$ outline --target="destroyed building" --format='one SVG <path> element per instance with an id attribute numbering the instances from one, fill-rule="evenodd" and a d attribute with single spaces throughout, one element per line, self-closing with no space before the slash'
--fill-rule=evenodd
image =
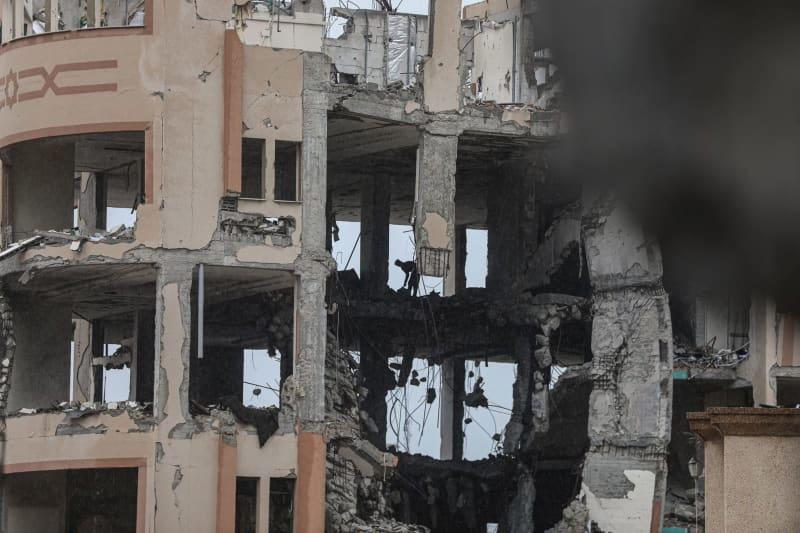
<path id="1" fill-rule="evenodd" d="M 455 0 L 431 0 L 427 15 L 365 9 L 325 8 L 320 0 L 232 1 L 3 0 L 0 4 L 0 192 L 0 312 L 1 328 L 2 531 L 241 532 L 510 532 L 652 531 L 695 524 L 703 493 L 687 466 L 702 459 L 701 442 L 691 437 L 686 412 L 715 407 L 800 404 L 796 314 L 766 296 L 698 287 L 671 272 L 669 254 L 608 191 L 597 194 L 562 176 L 550 156 L 568 130 L 560 106 L 562 82 L 548 43 L 537 30 L 537 1 L 489 0 L 464 7 Z M 490 453 L 476 460 L 465 456 L 465 436 L 490 409 L 504 409 L 507 422 L 474 434 Z M 485 283 L 469 286 L 466 272 L 472 231 L 485 234 Z M 358 272 L 333 252 L 343 224 L 358 223 Z M 437 453 L 411 453 L 408 425 L 435 436 Z M 407 258 L 390 255 L 392 226 L 404 226 L 414 251 Z M 507 371 L 498 396 L 488 391 L 490 368 Z M 403 287 L 389 288 L 390 271 L 404 269 Z M 398 399 L 412 389 L 423 392 L 419 406 Z M 255 366 L 265 369 L 263 382 L 250 377 Z"/>

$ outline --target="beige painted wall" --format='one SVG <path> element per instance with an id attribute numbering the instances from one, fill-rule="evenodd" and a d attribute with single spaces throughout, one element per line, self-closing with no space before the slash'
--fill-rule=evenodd
<path id="1" fill-rule="evenodd" d="M 51 90 L 42 97 L 0 109 L 0 143 L 71 133 L 75 127 L 100 132 L 107 128 L 119 128 L 118 123 L 149 125 L 148 137 L 152 140 L 152 202 L 139 208 L 136 236 L 138 244 L 154 247 L 200 249 L 209 244 L 218 225 L 218 207 L 223 188 L 223 36 L 230 7 L 217 2 L 202 0 L 195 2 L 154 2 L 155 29 L 153 35 L 122 35 L 87 37 L 52 43 L 30 40 L 27 46 L 14 46 L 0 52 L 0 73 L 42 67 L 46 73 L 63 64 L 116 60 L 116 67 L 58 74 L 58 85 L 116 84 L 116 89 L 90 94 L 57 95 Z M 162 287 L 164 305 L 157 384 L 166 392 L 165 417 L 155 430 L 142 430 L 125 414 L 91 415 L 77 422 L 85 428 L 106 426 L 105 434 L 55 435 L 60 425 L 69 424 L 62 412 L 9 418 L 6 464 L 109 458 L 145 458 L 147 464 L 146 531 L 209 532 L 216 520 L 219 438 L 217 430 L 196 432 L 189 438 L 180 438 L 173 430 L 187 422 L 184 381 L 183 347 L 191 332 L 185 331 L 180 316 L 181 302 L 177 283 Z M 267 139 L 267 157 L 274 155 L 274 140 L 302 141 L 302 55 L 300 51 L 245 47 L 243 135 Z M 238 475 L 262 477 L 262 497 L 268 493 L 269 477 L 283 477 L 296 471 L 296 436 L 275 436 L 261 449 L 255 436 L 240 426 L 237 437 Z M 289 265 L 297 258 L 302 228 L 301 204 L 272 201 L 274 174 L 270 163 L 266 164 L 266 200 L 242 200 L 240 210 L 272 216 L 293 216 L 297 223 L 293 246 L 285 248 L 254 244 L 243 248 L 236 257 L 242 261 Z M 93 254 L 117 258 L 136 245 L 86 244 L 81 252 L 71 252 L 67 246 L 51 246 L 22 253 L 22 261 L 36 256 L 84 259 Z M 20 83 L 20 92 L 38 90 L 42 81 L 35 76 Z M 266 532 L 266 514 L 262 515 L 260 533 Z"/>
<path id="2" fill-rule="evenodd" d="M 86 428 L 106 426 L 106 434 L 55 435 L 59 425 L 69 423 L 64 413 L 47 413 L 9 418 L 7 422 L 8 445 L 4 464 L 35 463 L 97 459 L 144 458 L 147 463 L 146 531 L 182 531 L 194 533 L 210 530 L 216 519 L 216 510 L 219 436 L 215 430 L 196 434 L 190 439 L 169 439 L 155 431 L 141 431 L 126 413 L 93 415 L 82 418 L 77 424 Z M 269 478 L 293 475 L 296 471 L 296 437 L 292 435 L 275 435 L 261 448 L 252 429 L 237 424 L 237 476 L 260 477 L 262 511 L 259 515 L 259 533 L 267 532 Z M 164 452 L 157 461 L 156 448 Z M 159 504 L 157 515 L 155 505 L 157 500 Z"/>
<path id="3" fill-rule="evenodd" d="M 432 56 L 426 59 L 423 66 L 424 74 L 424 104 L 429 112 L 451 111 L 459 109 L 460 99 L 460 56 L 459 45 L 461 2 L 454 0 L 433 0 L 430 4 L 434 6 L 432 45 Z"/>
<path id="4" fill-rule="evenodd" d="M 262 18 L 253 18 L 247 19 L 245 27 L 239 31 L 243 41 L 247 44 L 275 48 L 280 48 L 321 52 L 325 29 L 325 19 L 321 13 L 311 13 L 297 12 L 291 17 L 283 14 L 279 16 L 270 17 L 265 14 Z"/>
<path id="5" fill-rule="evenodd" d="M 217 226 L 219 200 L 223 191 L 222 168 L 223 138 L 223 49 L 224 19 L 213 19 L 231 11 L 217 8 L 206 0 L 197 5 L 204 18 L 199 18 L 193 2 L 154 2 L 155 32 L 151 35 L 118 35 L 103 37 L 101 30 L 91 33 L 97 37 L 72 39 L 64 42 L 30 42 L 0 53 L 0 72 L 40 68 L 51 74 L 58 65 L 116 60 L 116 66 L 56 74 L 57 86 L 116 84 L 116 89 L 88 94 L 56 95 L 51 89 L 43 97 L 0 108 L 0 145 L 18 140 L 67 133 L 76 127 L 98 131 L 124 124 L 151 125 L 153 200 L 139 208 L 136 238 L 147 246 L 174 248 L 202 248 L 209 243 Z M 300 141 L 302 137 L 302 52 L 252 46 L 245 48 L 244 115 L 247 136 Z M 300 238 L 300 207 L 266 202 L 246 207 L 268 216 L 294 216 L 298 223 L 296 241 Z M 285 250 L 268 246 L 260 253 L 247 255 L 249 261 L 290 264 L 300 249 Z M 32 76 L 19 81 L 20 94 L 42 88 L 43 77 Z"/>
<path id="6" fill-rule="evenodd" d="M 725 436 L 724 457 L 725 532 L 778 532 L 800 531 L 800 494 L 796 489 L 800 484 L 800 437 L 754 436 Z"/>

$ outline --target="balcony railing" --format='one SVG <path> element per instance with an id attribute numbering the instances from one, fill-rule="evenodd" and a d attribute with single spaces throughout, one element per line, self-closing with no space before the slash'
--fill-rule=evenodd
<path id="1" fill-rule="evenodd" d="M 20 38 L 40 34 L 91 28 L 145 26 L 147 0 L 0 0 L 0 43 L 4 44 Z"/>

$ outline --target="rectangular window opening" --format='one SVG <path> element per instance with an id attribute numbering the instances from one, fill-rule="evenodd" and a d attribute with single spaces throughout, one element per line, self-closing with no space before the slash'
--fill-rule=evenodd
<path id="1" fill-rule="evenodd" d="M 243 403 L 247 406 L 257 407 L 280 406 L 280 401 L 281 354 L 277 349 L 272 356 L 267 349 L 243 349 L 244 358 L 243 365 Z"/>
<path id="2" fill-rule="evenodd" d="M 94 385 L 94 401 L 103 403 L 131 401 L 148 402 L 153 400 L 154 337 L 155 313 L 150 310 L 142 310 L 111 318 L 91 321 L 88 325 L 88 333 L 90 337 Z M 73 364 L 79 384 L 80 376 L 78 365 L 83 364 L 77 356 Z M 81 344 L 80 333 L 76 333 L 77 345 Z M 76 326 L 76 332 L 80 332 L 82 328 Z M 82 320 L 75 320 L 79 325 Z"/>
<path id="3" fill-rule="evenodd" d="M 440 405 L 442 381 L 441 365 L 429 365 L 426 359 L 416 357 L 404 364 L 402 356 L 391 357 L 389 361 L 395 370 L 398 386 L 386 393 L 387 410 L 386 433 L 386 445 L 393 445 L 399 451 L 411 454 L 422 454 L 435 459 L 441 459 L 441 433 L 437 421 Z M 416 406 L 420 406 L 417 412 L 412 412 Z"/>
<path id="4" fill-rule="evenodd" d="M 137 207 L 145 201 L 145 132 L 129 131 L 60 136 L 17 143 L 3 150 L 9 174 L 4 225 L 10 228 L 11 239 L 17 241 L 32 237 L 39 231 L 51 231 L 61 239 L 71 239 L 76 233 L 93 241 L 104 239 L 132 238 L 137 218 Z"/>
<path id="5" fill-rule="evenodd" d="M 776 379 L 776 401 L 779 406 L 794 408 L 800 405 L 800 378 L 786 378 L 782 377 Z"/>
<path id="6" fill-rule="evenodd" d="M 465 460 L 479 460 L 501 452 L 502 439 L 497 440 L 503 433 L 509 420 L 513 404 L 513 390 L 511 384 L 515 383 L 517 365 L 512 363 L 478 360 L 466 362 L 465 392 L 469 395 L 482 390 L 488 401 L 488 406 L 471 407 L 465 401 L 463 424 L 464 440 L 463 447 Z"/>
<path id="7" fill-rule="evenodd" d="M 137 521 L 138 468 L 102 468 L 96 469 L 54 470 L 6 474 L 2 490 L 2 513 L 7 531 L 30 532 L 63 531 L 135 533 Z"/>
<path id="8" fill-rule="evenodd" d="M 235 523 L 235 533 L 256 533 L 257 529 L 258 513 L 258 497 L 259 479 L 251 477 L 236 477 L 236 484 Z"/>
<path id="9" fill-rule="evenodd" d="M 485 287 L 488 268 L 488 230 L 482 229 L 467 229 L 466 233 L 467 239 L 467 255 L 465 268 L 466 282 L 466 287 Z"/>
<path id="10" fill-rule="evenodd" d="M 299 142 L 275 141 L 275 160 L 274 164 L 275 176 L 275 199 L 281 201 L 298 201 L 301 199 L 299 194 L 300 146 Z"/>
<path id="11" fill-rule="evenodd" d="M 242 189 L 241 194 L 243 198 L 258 199 L 264 199 L 263 171 L 264 166 L 265 140 L 254 138 L 242 138 Z"/>
<path id="12" fill-rule="evenodd" d="M 293 371 L 292 351 L 293 347 L 294 309 L 293 280 L 288 273 L 249 268 L 199 265 L 195 270 L 191 295 L 192 319 L 192 338 L 189 392 L 192 412 L 197 415 L 207 413 L 207 408 L 213 405 L 240 403 L 242 407 L 265 408 L 280 405 L 280 391 L 283 383 Z"/>
<path id="13" fill-rule="evenodd" d="M 271 533 L 291 533 L 293 529 L 293 506 L 295 483 L 294 478 L 270 478 L 269 513 L 269 526 L 268 531 Z"/>
<path id="14" fill-rule="evenodd" d="M 28 414 L 70 401 L 85 402 L 153 401 L 155 337 L 155 268 L 148 264 L 135 265 L 104 265 L 84 266 L 77 270 L 72 267 L 44 272 L 24 286 L 15 286 L 8 294 L 10 306 L 13 311 L 16 342 L 15 372 L 11 375 L 7 411 Z M 51 295 L 54 286 L 61 288 L 58 297 Z"/>

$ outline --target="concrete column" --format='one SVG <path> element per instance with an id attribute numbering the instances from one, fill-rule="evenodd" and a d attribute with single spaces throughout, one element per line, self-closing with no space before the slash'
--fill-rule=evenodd
<path id="1" fill-rule="evenodd" d="M 100 27 L 103 19 L 103 4 L 102 0 L 87 0 L 87 9 L 88 27 L 95 28 Z"/>
<path id="2" fill-rule="evenodd" d="M 523 278 L 528 262 L 537 248 L 538 224 L 537 220 L 535 190 L 535 178 L 533 172 L 524 164 L 505 163 L 499 166 L 497 173 L 490 186 L 487 201 L 488 250 L 487 287 L 490 291 L 508 295 L 523 287 Z"/>
<path id="3" fill-rule="evenodd" d="M 326 249 L 327 143 L 327 96 L 324 90 L 329 80 L 327 59 L 321 54 L 304 54 L 303 59 L 303 133 L 301 177 L 303 230 L 301 255 L 295 262 L 296 283 L 295 294 L 295 323 L 294 378 L 297 392 L 298 456 L 298 472 L 294 511 L 294 533 L 309 533 L 325 530 L 325 503 L 326 447 L 324 439 L 325 405 L 325 358 L 327 346 L 327 318 L 324 301 L 327 278 L 335 264 Z"/>
<path id="4" fill-rule="evenodd" d="M 59 7 L 59 0 L 45 0 L 46 21 L 45 26 L 45 31 L 50 32 L 58 31 Z"/>
<path id="5" fill-rule="evenodd" d="M 73 375 L 72 377 L 73 401 L 84 402 L 92 400 L 93 375 L 91 341 L 91 322 L 80 319 L 73 319 L 74 326 Z"/>
<path id="6" fill-rule="evenodd" d="M 24 4 L 23 0 L 17 0 L 14 2 L 12 2 L 13 10 L 13 16 L 14 38 L 19 38 L 24 36 L 24 12 L 25 14 Z"/>
<path id="7" fill-rule="evenodd" d="M 10 23 L 2 24 L 2 34 L 0 37 L 0 42 L 7 43 L 11 41 L 14 37 L 13 14 L 13 7 L 12 0 L 2 0 L 2 12 L 0 12 L 0 20 L 7 21 L 13 21 Z"/>
<path id="8" fill-rule="evenodd" d="M 366 176 L 361 181 L 361 226 L 360 259 L 361 283 L 362 291 L 365 295 L 373 297 L 380 297 L 385 294 L 388 281 L 389 249 L 389 231 L 391 200 L 390 184 L 378 177 Z"/>
<path id="9" fill-rule="evenodd" d="M 191 294 L 195 264 L 190 262 L 160 264 L 158 269 L 156 287 L 155 345 L 154 364 L 154 415 L 157 420 L 169 420 L 173 425 L 192 421 L 189 409 L 189 382 L 192 335 L 194 330 L 191 309 Z"/>
<path id="10" fill-rule="evenodd" d="M 440 460 L 463 459 L 463 437 L 464 401 L 465 363 L 464 359 L 450 358 L 442 362 L 442 382 L 439 395 L 441 412 L 440 433 Z M 454 258 L 454 265 L 445 281 L 445 286 L 452 285 L 452 292 L 446 290 L 446 294 L 460 294 L 466 287 L 465 269 L 466 257 L 466 226 L 456 226 L 456 232 Z"/>
<path id="11" fill-rule="evenodd" d="M 85 172 L 81 172 L 80 196 L 78 203 L 78 224 L 80 235 L 91 235 L 97 231 L 98 227 L 97 177 L 95 173 Z"/>
<path id="12" fill-rule="evenodd" d="M 778 320 L 775 301 L 771 298 L 756 292 L 751 296 L 750 315 L 750 329 L 749 333 L 750 345 L 750 357 L 741 364 L 737 370 L 737 374 L 752 383 L 754 405 L 763 404 L 775 405 L 777 401 L 774 383 L 770 383 L 770 368 L 778 363 Z"/>
<path id="13" fill-rule="evenodd" d="M 216 450 L 213 446 L 200 451 L 193 440 L 194 422 L 189 409 L 190 360 L 193 331 L 191 304 L 194 262 L 162 262 L 157 269 L 156 290 L 154 352 L 154 417 L 158 424 L 154 437 L 156 450 L 153 480 L 154 490 L 160 502 L 163 494 L 169 498 L 182 498 L 191 491 L 204 501 L 216 502 L 217 487 L 212 483 L 207 483 L 202 469 L 183 468 L 185 460 L 193 453 L 200 453 L 198 463 L 216 465 Z M 179 513 L 165 512 L 158 504 L 154 516 L 153 531 L 181 531 L 185 526 Z"/>
<path id="14" fill-rule="evenodd" d="M 363 296 L 379 298 L 386 294 L 388 280 L 389 248 L 389 230 L 391 199 L 390 185 L 376 177 L 368 176 L 361 180 L 361 241 L 360 245 L 361 285 Z M 368 424 L 367 439 L 380 449 L 386 447 L 386 431 L 387 409 L 385 397 L 388 390 L 394 387 L 394 377 L 388 366 L 385 350 L 378 338 L 362 337 L 360 344 L 360 384 L 368 390 L 360 408 L 373 420 L 375 426 Z"/>
<path id="15" fill-rule="evenodd" d="M 464 397 L 465 363 L 463 359 L 449 358 L 441 364 L 442 382 L 440 390 L 440 407 L 441 411 L 440 428 L 440 459 L 444 460 L 463 459 L 463 432 L 464 406 L 463 401 Z"/>
<path id="16" fill-rule="evenodd" d="M 591 518 L 604 530 L 623 531 L 660 531 L 666 480 L 666 454 L 670 433 L 672 378 L 672 329 L 667 295 L 662 286 L 662 266 L 660 250 L 656 241 L 612 201 L 585 203 L 583 232 L 587 263 L 594 298 L 591 347 L 593 355 L 593 390 L 590 397 L 589 425 L 590 448 L 584 465 L 583 486 Z"/>
<path id="17" fill-rule="evenodd" d="M 453 131 L 442 134 L 434 127 L 435 134 L 425 129 L 421 134 L 417 162 L 415 220 L 415 230 L 418 268 L 421 274 L 447 278 L 448 264 L 456 259 L 452 257 L 455 247 L 455 181 L 458 144 L 458 136 Z"/>
<path id="18" fill-rule="evenodd" d="M 506 294 L 510 292 L 514 277 L 515 268 L 513 266 L 518 258 L 519 236 L 519 228 L 520 224 L 518 194 L 513 178 L 506 165 L 499 165 L 495 176 L 491 178 L 487 200 L 488 256 L 486 288 L 492 293 Z"/>

